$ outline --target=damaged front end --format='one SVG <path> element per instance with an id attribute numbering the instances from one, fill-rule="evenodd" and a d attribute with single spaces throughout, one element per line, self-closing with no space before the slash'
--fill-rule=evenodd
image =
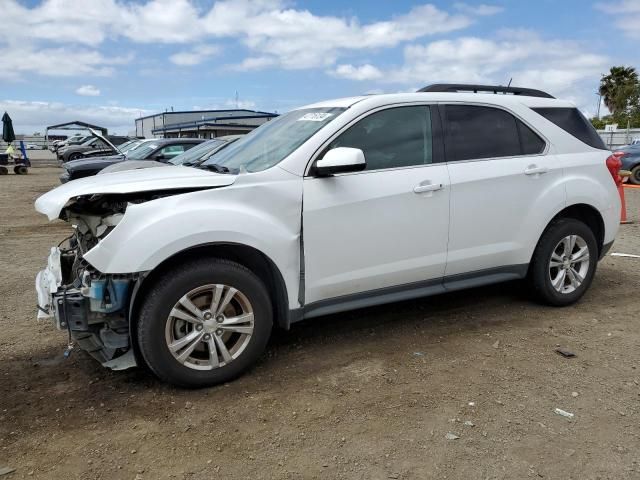
<path id="1" fill-rule="evenodd" d="M 59 330 L 68 331 L 72 344 L 86 351 L 103 365 L 116 370 L 125 369 L 136 365 L 129 332 L 129 307 L 135 283 L 142 277 L 143 273 L 117 274 L 105 274 L 97 270 L 84 259 L 84 255 L 113 230 L 122 218 L 128 205 L 148 201 L 163 196 L 163 192 L 150 192 L 146 194 L 130 195 L 94 195 L 78 198 L 60 212 L 60 218 L 69 222 L 73 228 L 73 234 L 51 250 L 48 258 L 47 267 L 37 274 L 36 287 L 38 298 L 38 319 L 52 319 Z"/>
<path id="2" fill-rule="evenodd" d="M 95 260 L 88 260 L 99 251 L 99 259 L 125 257 L 129 252 L 144 249 L 140 244 L 130 245 L 124 242 L 110 249 L 101 249 L 104 240 L 127 223 L 125 219 L 136 207 L 161 199 L 230 185 L 234 183 L 236 175 L 222 175 L 186 167 L 166 167 L 161 169 L 137 170 L 75 180 L 58 187 L 44 194 L 35 201 L 36 211 L 46 215 L 50 220 L 61 219 L 71 224 L 74 233 L 50 251 L 46 268 L 39 272 L 36 279 L 38 302 L 38 318 L 52 320 L 59 329 L 68 332 L 71 344 L 85 350 L 105 366 L 114 369 L 125 369 L 136 365 L 130 330 L 130 307 L 137 288 L 148 272 L 133 266 L 129 269 L 125 262 L 111 270 L 106 270 L 103 262 L 98 269 Z"/>

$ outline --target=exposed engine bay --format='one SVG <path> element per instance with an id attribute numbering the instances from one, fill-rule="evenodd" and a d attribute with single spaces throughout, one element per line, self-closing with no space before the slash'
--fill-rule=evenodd
<path id="1" fill-rule="evenodd" d="M 47 267 L 36 276 L 36 287 L 38 294 L 38 319 L 53 319 L 58 329 L 69 332 L 69 350 L 76 346 L 86 351 L 103 365 L 116 370 L 128 368 L 136 365 L 129 333 L 129 309 L 135 284 L 145 276 L 144 272 L 118 275 L 101 273 L 84 260 L 84 255 L 113 230 L 123 217 L 128 205 L 151 201 L 165 196 L 179 194 L 194 189 L 147 192 L 123 195 L 94 195 L 76 198 L 60 212 L 60 218 L 73 225 L 73 234 L 51 249 Z"/>

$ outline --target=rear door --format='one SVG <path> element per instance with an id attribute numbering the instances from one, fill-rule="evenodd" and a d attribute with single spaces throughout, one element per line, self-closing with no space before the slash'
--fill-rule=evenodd
<path id="1" fill-rule="evenodd" d="M 563 171 L 543 136 L 510 112 L 493 106 L 462 104 L 441 105 L 445 135 L 445 147 L 451 182 L 451 217 L 446 277 L 474 273 L 481 274 L 499 273 L 492 270 L 521 273 L 525 271 L 540 234 L 540 227 L 548 218 L 549 212 L 560 210 L 565 201 L 564 188 L 554 188 L 561 182 Z"/>

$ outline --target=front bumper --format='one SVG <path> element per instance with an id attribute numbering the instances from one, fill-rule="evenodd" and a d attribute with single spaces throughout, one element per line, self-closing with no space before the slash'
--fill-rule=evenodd
<path id="1" fill-rule="evenodd" d="M 63 184 L 64 184 L 71 180 L 71 176 L 69 172 L 66 169 L 59 177 L 60 182 Z"/>
<path id="2" fill-rule="evenodd" d="M 46 267 L 37 274 L 36 281 L 38 320 L 51 320 L 59 330 L 68 331 L 74 342 L 105 366 L 117 370 L 124 369 L 136 366 L 136 361 L 130 343 L 128 316 L 128 309 L 133 279 L 125 276 L 112 276 L 90 271 L 85 267 L 80 268 L 80 277 L 73 278 L 75 269 L 73 258 L 69 258 L 69 254 L 61 251 L 59 247 L 53 247 L 50 252 Z"/>

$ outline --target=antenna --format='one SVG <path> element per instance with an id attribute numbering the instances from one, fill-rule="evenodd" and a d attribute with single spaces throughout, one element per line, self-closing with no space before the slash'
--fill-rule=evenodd
<path id="1" fill-rule="evenodd" d="M 507 87 L 508 89 L 511 85 L 513 78 L 511 77 L 508 83 Z"/>

